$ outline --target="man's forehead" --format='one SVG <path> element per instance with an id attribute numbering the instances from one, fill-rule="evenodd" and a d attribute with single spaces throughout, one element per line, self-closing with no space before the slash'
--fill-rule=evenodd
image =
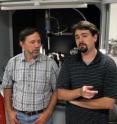
<path id="1" fill-rule="evenodd" d="M 78 35 L 85 34 L 89 34 L 91 32 L 88 30 L 83 29 L 83 30 L 78 29 L 75 31 L 75 35 L 76 35 L 80 34 Z"/>

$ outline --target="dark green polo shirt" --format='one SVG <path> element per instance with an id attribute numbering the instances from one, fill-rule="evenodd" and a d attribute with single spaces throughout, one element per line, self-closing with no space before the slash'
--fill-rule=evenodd
<path id="1" fill-rule="evenodd" d="M 115 62 L 109 57 L 105 55 L 98 51 L 96 56 L 94 60 L 89 64 L 84 63 L 80 55 L 80 54 L 70 56 L 66 58 L 62 66 L 59 76 L 57 86 L 58 88 L 73 89 L 79 88 L 83 86 L 84 85 L 89 85 L 94 86 L 94 89 L 99 91 L 98 92 L 98 93 L 94 98 L 106 97 L 117 98 L 117 68 Z M 108 120 L 108 110 L 92 110 L 84 108 L 83 108 L 69 104 L 67 104 L 66 112 L 67 124 L 106 124 Z"/>

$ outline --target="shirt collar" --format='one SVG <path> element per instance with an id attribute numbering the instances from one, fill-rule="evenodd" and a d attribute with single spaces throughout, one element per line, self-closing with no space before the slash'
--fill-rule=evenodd
<path id="1" fill-rule="evenodd" d="M 94 59 L 91 63 L 91 64 L 95 64 L 99 62 L 101 59 L 101 55 L 102 53 L 98 50 L 97 49 L 97 53 Z M 77 54 L 78 60 L 79 60 L 83 62 L 81 55 L 81 53 L 79 53 Z"/>
<path id="2" fill-rule="evenodd" d="M 102 53 L 98 50 L 97 49 L 97 53 L 94 60 L 93 59 L 93 63 L 98 63 L 101 59 Z"/>

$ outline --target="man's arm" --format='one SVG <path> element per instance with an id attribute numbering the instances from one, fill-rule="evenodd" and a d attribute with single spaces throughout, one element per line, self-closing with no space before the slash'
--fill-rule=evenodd
<path id="1" fill-rule="evenodd" d="M 67 101 L 75 99 L 81 96 L 81 88 L 77 88 L 79 89 L 70 90 L 66 89 L 58 89 L 58 98 L 59 100 L 63 100 Z"/>
<path id="2" fill-rule="evenodd" d="M 72 90 L 66 89 L 58 89 L 58 99 L 60 100 L 64 100 L 69 101 L 75 99 L 79 97 L 81 97 L 85 98 L 90 99 L 95 96 L 98 92 L 98 91 L 91 90 L 93 89 L 93 86 L 83 86 L 83 87 Z"/>
<path id="3" fill-rule="evenodd" d="M 73 101 L 70 101 L 70 103 L 71 103 L 78 106 L 85 108 L 92 109 L 113 109 L 114 108 L 115 100 L 115 99 L 107 97 L 101 97 L 103 98 L 91 99 L 85 99 L 79 100 L 75 101 L 77 100 Z"/>
<path id="4" fill-rule="evenodd" d="M 51 97 L 51 98 L 50 102 L 46 110 L 49 114 L 51 117 L 51 113 L 52 114 L 54 109 L 57 102 L 57 91 L 54 91 L 52 96 Z"/>
<path id="5" fill-rule="evenodd" d="M 9 120 L 10 124 L 15 124 L 13 123 L 18 124 L 19 123 L 17 119 L 16 118 L 16 113 L 14 109 L 13 110 L 12 101 L 12 88 L 5 88 L 4 91 L 4 96 L 5 104 L 5 108 L 8 113 Z"/>
<path id="6" fill-rule="evenodd" d="M 5 106 L 8 113 L 12 111 L 13 110 L 12 103 L 12 88 L 5 88 L 4 90 L 4 94 Z"/>

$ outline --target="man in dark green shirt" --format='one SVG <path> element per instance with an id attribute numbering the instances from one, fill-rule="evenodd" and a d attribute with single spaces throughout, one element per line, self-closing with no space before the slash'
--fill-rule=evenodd
<path id="1" fill-rule="evenodd" d="M 75 38 L 78 49 L 78 54 L 69 56 L 70 57 L 66 58 L 62 67 L 60 73 L 58 80 L 58 99 L 67 101 L 66 110 L 66 124 L 107 124 L 108 121 L 109 109 L 112 109 L 114 106 L 115 100 L 117 97 L 117 68 L 115 63 L 112 59 L 107 56 L 102 54 L 101 52 L 96 49 L 95 45 L 97 41 L 98 35 L 98 30 L 95 25 L 87 21 L 82 21 L 80 22 L 74 26 L 74 30 Z"/>

